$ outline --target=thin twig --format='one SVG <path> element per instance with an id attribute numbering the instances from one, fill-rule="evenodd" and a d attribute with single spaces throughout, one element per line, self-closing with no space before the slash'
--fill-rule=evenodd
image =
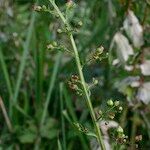
<path id="1" fill-rule="evenodd" d="M 10 132 L 12 133 L 13 131 L 12 125 L 7 113 L 5 106 L 1 97 L 0 95 L 0 106 L 2 110 L 3 115 L 7 125 Z"/>

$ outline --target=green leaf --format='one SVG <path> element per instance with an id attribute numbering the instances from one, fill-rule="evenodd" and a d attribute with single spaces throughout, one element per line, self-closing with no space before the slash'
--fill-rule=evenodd
<path id="1" fill-rule="evenodd" d="M 57 137 L 58 133 L 57 124 L 56 120 L 52 118 L 48 118 L 50 119 L 47 119 L 45 124 L 42 126 L 41 131 L 41 136 L 49 139 L 53 139 L 53 138 Z"/>
<path id="2" fill-rule="evenodd" d="M 97 138 L 96 134 L 92 132 L 87 132 L 86 135 Z"/>

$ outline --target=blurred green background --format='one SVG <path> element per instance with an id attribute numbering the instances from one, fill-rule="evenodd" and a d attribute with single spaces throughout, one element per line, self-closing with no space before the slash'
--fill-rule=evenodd
<path id="1" fill-rule="evenodd" d="M 56 41 L 71 50 L 71 46 L 69 40 L 66 35 L 58 34 L 57 29 L 61 28 L 62 23 L 59 19 L 46 12 L 34 12 L 34 5 L 45 5 L 51 7 L 48 0 L 0 0 L 0 84 L 1 108 L 2 112 L 0 116 L 0 149 L 19 149 L 23 150 L 28 149 L 38 149 L 45 150 L 50 149 L 54 150 L 60 148 L 69 150 L 84 149 L 93 149 L 91 145 L 92 138 L 85 135 L 75 129 L 72 122 L 79 122 L 92 130 L 92 124 L 88 110 L 82 97 L 78 96 L 73 91 L 69 89 L 67 83 L 72 74 L 77 74 L 74 58 L 68 54 L 57 50 L 51 51 L 47 49 L 47 45 L 52 42 Z M 143 32 L 144 44 L 139 48 L 133 47 L 136 55 L 140 51 L 140 56 L 134 61 L 133 66 L 139 65 L 146 56 L 150 59 L 149 51 L 150 27 L 149 25 L 150 21 L 150 1 L 145 0 L 75 0 L 76 6 L 69 14 L 70 24 L 79 31 L 74 34 L 82 63 L 84 63 L 88 54 L 101 45 L 105 48 L 104 53 L 110 52 L 110 46 L 116 32 L 120 31 L 126 36 L 125 32 L 122 28 L 126 16 L 129 9 L 134 12 L 143 28 Z M 115 100 L 119 100 L 122 104 L 124 109 L 122 113 L 113 120 L 121 124 L 132 143 L 135 136 L 142 133 L 143 139 L 139 144 L 140 149 L 147 150 L 150 146 L 149 140 L 150 136 L 150 121 L 149 117 L 150 108 L 149 104 L 145 104 L 137 100 L 136 92 L 138 91 L 138 88 L 133 88 L 125 82 L 120 82 L 131 76 L 139 76 L 141 84 L 150 80 L 149 76 L 143 76 L 138 68 L 131 71 L 124 70 L 123 65 L 113 66 L 109 63 L 108 58 L 100 62 L 98 61 L 84 67 L 83 70 L 87 83 L 91 83 L 93 77 L 99 80 L 99 84 L 91 90 L 93 107 L 105 109 L 107 100 L 111 98 Z M 65 12 L 67 0 L 55 0 L 61 10 Z M 129 149 L 133 146 L 127 144 L 121 149 Z M 110 144 L 116 143 L 114 139 L 110 137 Z M 81 20 L 83 24 L 81 28 L 78 24 Z M 42 121 L 45 121 L 42 127 L 39 126 Z M 132 41 L 128 39 L 132 46 Z M 119 87 L 117 83 L 122 83 Z M 5 109 L 7 114 L 3 113 Z M 143 49 L 147 49 L 146 53 Z"/>

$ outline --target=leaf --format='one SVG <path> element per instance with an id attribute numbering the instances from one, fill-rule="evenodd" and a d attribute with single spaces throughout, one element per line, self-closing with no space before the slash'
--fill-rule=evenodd
<path id="1" fill-rule="evenodd" d="M 45 138 L 47 138 L 51 140 L 52 139 L 56 138 L 58 134 L 59 129 L 58 131 L 58 129 L 54 129 L 48 130 L 44 129 L 46 130 L 42 130 L 41 136 Z"/>
<path id="2" fill-rule="evenodd" d="M 95 133 L 91 132 L 87 132 L 86 135 L 97 138 L 97 135 Z"/>
<path id="3" fill-rule="evenodd" d="M 123 26 L 127 34 L 132 41 L 133 45 L 138 48 L 140 48 L 143 44 L 144 43 L 143 40 L 143 29 L 138 20 L 133 11 L 129 10 L 125 20 L 124 21 Z"/>
<path id="4" fill-rule="evenodd" d="M 24 128 L 20 128 L 16 127 L 16 131 L 19 133 L 18 138 L 21 143 L 32 143 L 36 140 L 37 134 L 38 130 L 37 132 L 37 127 L 35 126 L 34 121 L 30 121 L 32 120 L 28 121 L 27 120 L 27 124 Z"/>
<path id="5" fill-rule="evenodd" d="M 52 118 L 48 118 L 46 121 L 46 122 L 42 127 L 41 132 L 41 136 L 49 139 L 53 139 L 53 138 L 57 137 L 59 129 L 58 131 L 57 127 L 57 123 L 56 120 Z"/>
<path id="6" fill-rule="evenodd" d="M 57 140 L 58 150 L 62 150 L 62 147 L 59 139 Z"/>

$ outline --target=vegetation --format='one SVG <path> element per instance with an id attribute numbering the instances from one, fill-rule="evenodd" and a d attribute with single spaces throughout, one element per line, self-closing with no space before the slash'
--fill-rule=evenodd
<path id="1" fill-rule="evenodd" d="M 70 150 L 82 149 L 85 150 L 111 150 L 140 149 L 144 150 L 150 148 L 149 140 L 150 138 L 150 76 L 150 19 L 149 15 L 150 11 L 150 0 L 141 0 L 137 1 L 133 0 L 79 0 L 74 1 L 72 0 L 34 0 L 30 1 L 26 0 L 0 0 L 0 67 L 0 108 L 1 112 L 0 121 L 0 149 L 8 149 L 24 150 L 28 149 L 43 150 L 47 149 Z"/>

